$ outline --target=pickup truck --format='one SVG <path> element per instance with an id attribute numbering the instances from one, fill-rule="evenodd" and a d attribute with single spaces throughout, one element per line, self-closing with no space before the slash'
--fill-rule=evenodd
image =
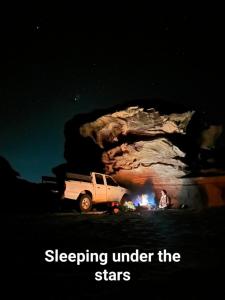
<path id="1" fill-rule="evenodd" d="M 79 201 L 79 207 L 82 212 L 89 212 L 92 208 L 92 204 L 105 203 L 110 203 L 117 202 L 121 204 L 119 205 L 124 205 L 128 199 L 129 195 L 129 191 L 126 189 L 118 185 L 118 183 L 110 176 L 101 173 L 91 172 L 90 176 L 78 174 L 70 173 L 66 173 L 64 196 L 63 194 L 63 199 L 68 199 L 72 200 Z"/>

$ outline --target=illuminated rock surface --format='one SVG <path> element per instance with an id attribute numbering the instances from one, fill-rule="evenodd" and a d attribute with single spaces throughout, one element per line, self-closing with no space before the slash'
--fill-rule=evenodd
<path id="1" fill-rule="evenodd" d="M 174 134 L 185 134 L 186 128 L 194 112 L 188 112 L 180 114 L 160 115 L 160 113 L 151 108 L 146 111 L 138 107 L 131 107 L 126 110 L 117 112 L 103 116 L 92 122 L 86 123 L 80 127 L 80 134 L 85 138 L 90 137 L 100 148 L 104 148 L 105 145 L 110 144 L 110 149 L 102 153 L 102 161 L 105 166 L 105 172 L 109 174 L 114 174 L 120 170 L 132 170 L 141 167 L 147 168 L 159 174 L 170 174 L 170 176 L 179 177 L 186 174 L 186 164 L 181 160 L 186 154 L 182 151 L 168 139 L 168 136 Z M 128 142 L 121 144 L 125 137 L 127 137 Z M 115 142 L 118 145 L 115 147 Z"/>
<path id="2" fill-rule="evenodd" d="M 215 160 L 221 158 L 223 151 L 218 152 L 215 146 L 223 131 L 223 125 L 206 123 L 201 114 L 190 109 L 182 109 L 172 106 L 166 109 L 150 103 L 143 105 L 138 102 L 131 105 L 76 116 L 66 124 L 65 131 L 66 142 L 65 147 L 65 157 L 68 163 L 67 167 L 71 171 L 86 173 L 93 171 L 104 172 L 115 177 L 119 184 L 129 187 L 135 191 L 146 192 L 153 190 L 158 201 L 161 189 L 166 189 L 170 196 L 173 207 L 177 207 L 183 204 L 193 207 L 220 205 L 224 204 L 224 194 L 223 189 L 225 178 L 221 176 L 224 172 L 223 160 Z M 202 176 L 208 176 L 212 166 L 216 169 L 212 173 L 212 185 L 207 179 L 201 179 Z M 215 188 L 215 179 L 219 182 L 219 188 Z M 220 176 L 216 177 L 220 167 Z"/>

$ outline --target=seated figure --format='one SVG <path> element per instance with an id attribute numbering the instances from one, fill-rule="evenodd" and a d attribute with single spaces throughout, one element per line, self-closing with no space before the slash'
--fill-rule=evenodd
<path id="1" fill-rule="evenodd" d="M 159 208 L 163 209 L 168 208 L 169 204 L 169 198 L 166 191 L 164 190 L 162 190 L 161 193 L 161 195 L 159 203 Z"/>

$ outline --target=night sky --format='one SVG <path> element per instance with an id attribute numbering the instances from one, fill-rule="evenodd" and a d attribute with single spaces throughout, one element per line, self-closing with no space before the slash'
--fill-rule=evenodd
<path id="1" fill-rule="evenodd" d="M 192 108 L 209 111 L 213 119 L 219 121 L 224 118 L 223 104 L 225 95 L 224 88 L 225 76 L 224 17 L 220 15 L 202 15 L 192 16 L 183 14 L 162 16 L 153 14 L 136 17 L 122 17 L 123 21 L 115 15 L 101 19 L 86 14 L 78 18 L 76 13 L 53 13 L 44 10 L 17 16 L 10 13 L 6 15 L 1 25 L 2 46 L 4 53 L 1 58 L 0 131 L 0 154 L 7 159 L 23 178 L 33 181 L 39 182 L 42 175 L 50 175 L 52 167 L 64 162 L 64 123 L 76 114 L 114 105 L 128 100 L 159 97 L 179 104 L 183 103 Z"/>

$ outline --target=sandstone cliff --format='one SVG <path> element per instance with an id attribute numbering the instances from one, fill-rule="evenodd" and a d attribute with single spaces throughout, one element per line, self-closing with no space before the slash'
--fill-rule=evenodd
<path id="1" fill-rule="evenodd" d="M 176 207 L 183 203 L 198 207 L 224 202 L 224 193 L 221 189 L 221 182 L 218 190 L 217 200 L 213 198 L 215 193 L 211 193 L 213 184 L 204 184 L 204 180 L 197 180 L 203 176 L 213 176 L 224 173 L 224 160 L 223 151 L 224 143 L 221 139 L 223 133 L 223 125 L 216 123 L 209 124 L 206 119 L 202 118 L 202 114 L 193 110 L 183 109 L 171 105 L 158 107 L 151 102 L 144 102 L 144 106 L 139 101 L 133 105 L 125 105 L 91 113 L 76 116 L 67 123 L 65 129 L 65 157 L 67 161 L 66 170 L 83 173 L 88 173 L 92 171 L 104 172 L 113 176 L 120 184 L 139 192 L 154 191 L 157 200 L 159 198 L 161 189 L 166 189 L 170 195 L 172 204 Z M 224 177 L 220 177 L 220 181 L 224 183 Z M 218 140 L 222 148 L 217 147 Z"/>

